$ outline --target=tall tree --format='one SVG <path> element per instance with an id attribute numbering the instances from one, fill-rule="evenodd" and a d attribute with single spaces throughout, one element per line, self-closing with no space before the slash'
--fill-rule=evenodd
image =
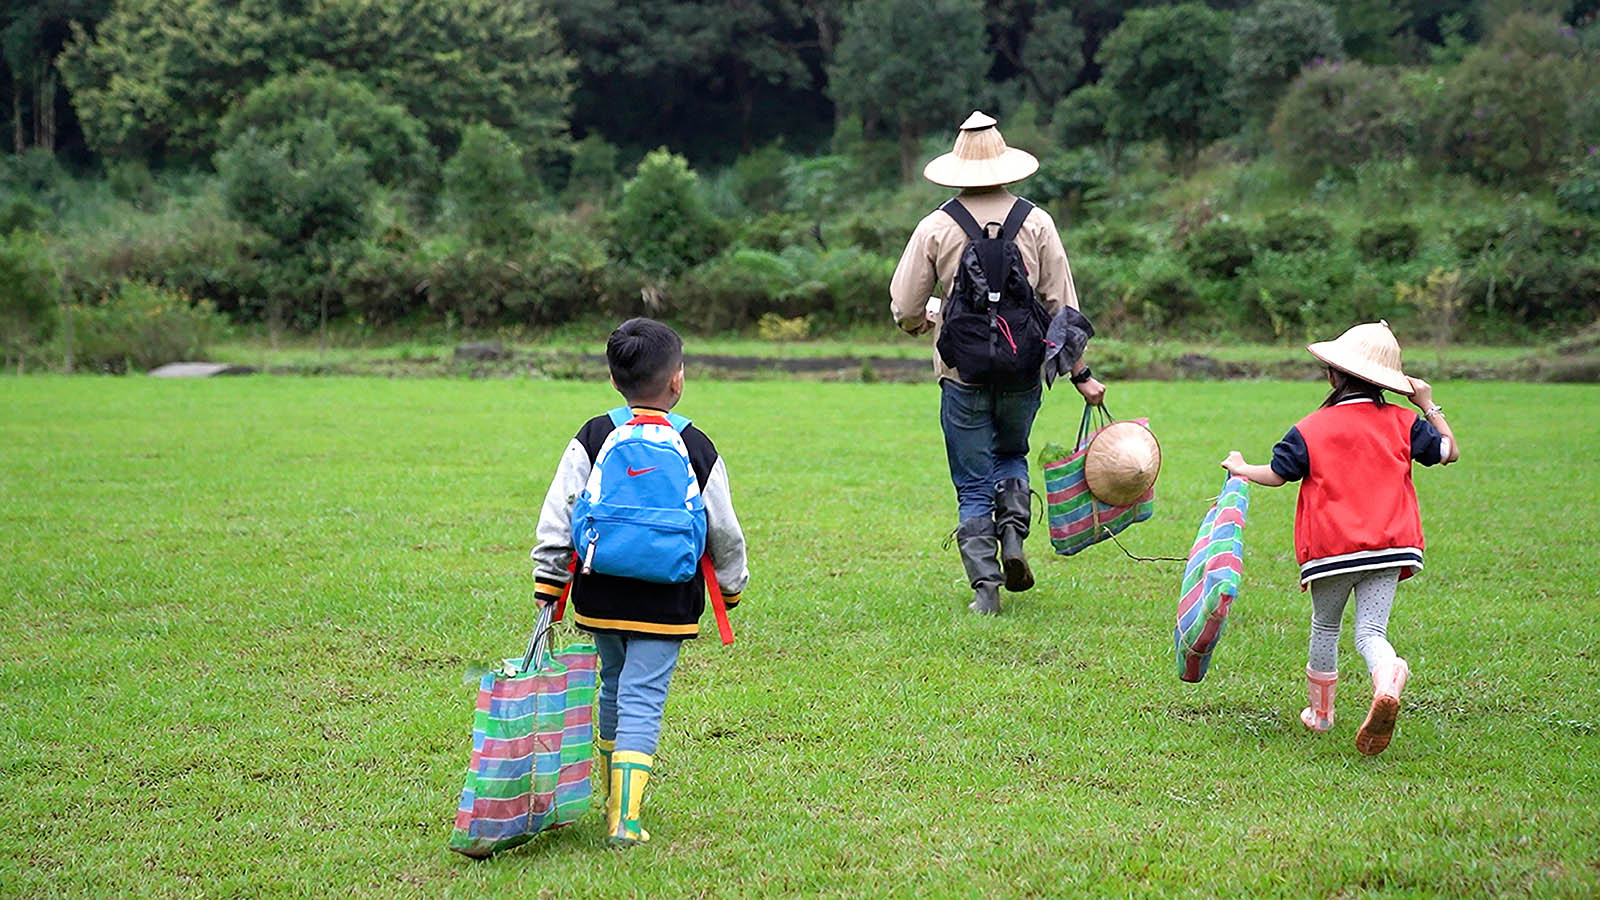
<path id="1" fill-rule="evenodd" d="M 1206 143 L 1233 132 L 1239 118 L 1225 96 L 1229 45 L 1229 16 L 1193 2 L 1175 6 L 1132 11 L 1099 47 L 1102 81 L 1117 101 L 1112 111 L 1116 132 L 1133 138 L 1163 140 L 1170 158 L 1184 170 L 1191 168 L 1200 148 Z"/>
<path id="2" fill-rule="evenodd" d="M 1333 12 L 1329 8 L 1311 0 L 1266 0 L 1237 17 L 1232 25 L 1232 51 L 1230 63 L 1230 97 L 1248 118 L 1258 121 L 1270 120 L 1278 99 L 1304 66 L 1314 60 L 1336 61 L 1344 59 L 1344 50 Z"/>
<path id="3" fill-rule="evenodd" d="M 70 37 L 72 22 L 91 25 L 107 13 L 111 0 L 10 0 L 0 11 L 0 66 L 9 95 L 10 141 L 13 152 L 20 153 L 31 145 L 54 151 L 61 131 L 59 115 L 63 102 L 55 60 Z"/>
<path id="4" fill-rule="evenodd" d="M 974 0 L 862 0 L 847 15 L 829 76 L 829 94 L 841 108 L 860 115 L 868 126 L 881 125 L 898 137 L 902 178 L 909 180 L 916 175 L 922 134 L 935 125 L 953 125 L 979 101 L 978 90 L 989 65 L 983 13 Z"/>

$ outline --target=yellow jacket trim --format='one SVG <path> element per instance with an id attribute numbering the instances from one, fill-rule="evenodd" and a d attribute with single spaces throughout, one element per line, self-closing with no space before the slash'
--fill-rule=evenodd
<path id="1" fill-rule="evenodd" d="M 624 620 L 591 618 L 574 612 L 574 620 L 577 625 L 601 629 L 654 634 L 698 636 L 699 631 L 699 623 L 679 624 L 669 624 Z"/>

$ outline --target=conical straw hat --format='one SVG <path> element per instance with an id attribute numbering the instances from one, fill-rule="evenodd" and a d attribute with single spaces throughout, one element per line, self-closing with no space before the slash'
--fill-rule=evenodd
<path id="1" fill-rule="evenodd" d="M 1413 393 L 1412 385 L 1402 371 L 1401 348 L 1385 320 L 1374 323 L 1365 323 L 1351 327 L 1335 340 L 1312 343 L 1306 348 L 1311 354 L 1329 366 L 1393 391 L 1406 395 Z"/>
<path id="2" fill-rule="evenodd" d="M 1098 432 L 1088 445 L 1084 461 L 1084 476 L 1090 493 L 1102 503 L 1115 507 L 1130 506 L 1149 491 L 1155 482 L 1161 466 L 1161 450 L 1153 433 L 1142 424 L 1132 421 L 1115 422 Z"/>
<path id="3" fill-rule="evenodd" d="M 966 188 L 999 186 L 1026 178 L 1037 171 L 1039 163 L 1033 155 L 1023 150 L 1007 147 L 995 119 L 975 110 L 961 126 L 951 152 L 938 156 L 924 167 L 924 176 L 931 182 L 945 187 Z"/>

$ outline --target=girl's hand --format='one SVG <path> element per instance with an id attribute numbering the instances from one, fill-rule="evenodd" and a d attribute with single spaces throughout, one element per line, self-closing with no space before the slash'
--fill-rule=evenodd
<path id="1" fill-rule="evenodd" d="M 1245 477 L 1243 471 L 1249 465 L 1244 459 L 1239 451 L 1234 450 L 1219 464 L 1233 476 L 1241 477 Z"/>
<path id="2" fill-rule="evenodd" d="M 1432 405 L 1432 399 L 1431 386 L 1421 378 L 1407 377 L 1413 389 L 1411 400 L 1419 409 L 1425 409 Z"/>

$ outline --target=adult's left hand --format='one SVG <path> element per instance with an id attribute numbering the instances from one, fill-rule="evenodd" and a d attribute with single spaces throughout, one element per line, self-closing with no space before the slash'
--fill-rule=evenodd
<path id="1" fill-rule="evenodd" d="M 1095 406 L 1101 406 L 1107 389 L 1105 385 L 1092 377 L 1075 386 L 1088 404 Z"/>

